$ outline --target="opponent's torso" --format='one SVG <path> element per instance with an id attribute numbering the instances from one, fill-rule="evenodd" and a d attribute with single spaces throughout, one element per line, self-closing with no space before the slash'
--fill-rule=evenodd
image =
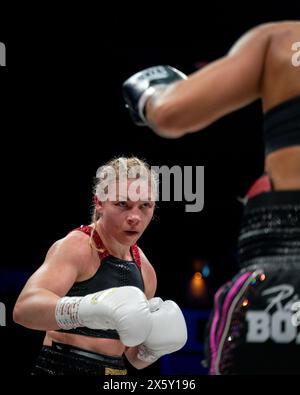
<path id="1" fill-rule="evenodd" d="M 265 147 L 265 153 L 266 157 L 265 164 L 265 171 L 272 180 L 274 189 L 280 190 L 287 189 L 300 189 L 300 94 L 275 106 L 264 114 L 264 120 L 263 135 Z"/>
<path id="2" fill-rule="evenodd" d="M 280 23 L 274 27 L 274 32 L 270 41 L 265 61 L 264 73 L 262 79 L 262 100 L 264 112 L 266 113 L 275 107 L 291 99 L 300 95 L 300 21 Z M 300 189 L 300 145 L 294 145 L 289 147 L 285 147 L 272 152 L 266 156 L 265 165 L 265 170 L 271 177 L 275 189 Z M 298 132 L 300 136 L 300 128 Z"/>

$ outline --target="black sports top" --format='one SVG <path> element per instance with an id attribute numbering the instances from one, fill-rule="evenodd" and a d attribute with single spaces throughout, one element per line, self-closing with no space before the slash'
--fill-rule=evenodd
<path id="1" fill-rule="evenodd" d="M 295 145 L 300 145 L 300 95 L 283 102 L 267 111 L 264 116 L 264 128 L 263 130 L 265 146 L 265 151 L 266 155 L 278 149 Z"/>
<path id="2" fill-rule="evenodd" d="M 99 235 L 96 231 L 93 234 L 93 240 L 97 249 L 100 249 L 104 252 L 98 252 L 101 263 L 99 268 L 94 276 L 87 280 L 75 283 L 65 296 L 83 296 L 114 287 L 127 286 L 134 286 L 144 291 L 144 284 L 141 272 L 141 263 L 139 251 L 136 244 L 131 247 L 131 251 L 134 261 L 126 261 L 110 255 L 105 248 Z M 102 338 L 120 339 L 116 330 L 98 330 L 85 327 L 78 327 L 78 328 L 67 330 L 60 329 L 59 331 L 69 333 L 73 333 L 81 335 Z M 75 229 L 83 232 L 89 235 L 92 233 L 92 227 L 83 225 L 80 227 Z"/>

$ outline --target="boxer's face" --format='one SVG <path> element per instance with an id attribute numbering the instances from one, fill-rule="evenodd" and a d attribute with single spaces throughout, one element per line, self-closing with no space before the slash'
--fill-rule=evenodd
<path id="1" fill-rule="evenodd" d="M 100 203 L 101 222 L 105 232 L 122 244 L 131 246 L 137 241 L 147 227 L 153 216 L 154 208 L 155 204 L 152 197 L 150 185 L 149 182 L 135 179 L 122 182 L 117 181 L 109 190 L 107 197 L 107 201 Z"/>

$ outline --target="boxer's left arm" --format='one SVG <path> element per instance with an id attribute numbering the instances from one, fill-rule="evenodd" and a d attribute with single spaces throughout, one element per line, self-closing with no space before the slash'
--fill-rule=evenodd
<path id="1" fill-rule="evenodd" d="M 152 328 L 150 333 L 144 342 L 133 349 L 129 349 L 130 354 L 128 359 L 135 368 L 141 369 L 156 361 L 164 355 L 172 353 L 181 349 L 185 344 L 187 340 L 187 329 L 184 317 L 179 307 L 175 302 L 170 300 L 164 301 L 160 297 L 156 297 L 149 300 L 150 309 L 152 317 Z M 126 355 L 128 357 L 128 351 Z"/>
<path id="2" fill-rule="evenodd" d="M 153 298 L 155 294 L 157 286 L 157 279 L 155 271 L 153 267 L 141 249 L 139 248 L 140 255 L 141 261 L 141 267 L 145 288 L 145 294 L 148 300 L 149 299 Z M 125 353 L 127 359 L 134 367 L 138 369 L 142 369 L 146 367 L 151 363 L 145 362 L 137 358 L 138 351 L 138 347 L 127 347 Z"/>
<path id="3" fill-rule="evenodd" d="M 165 137 L 176 138 L 188 133 L 194 132 L 204 128 L 223 116 L 250 104 L 261 96 L 261 84 L 267 50 L 272 35 L 276 29 L 276 24 L 269 23 L 261 25 L 252 29 L 246 33 L 236 42 L 227 55 L 211 63 L 200 70 L 190 75 L 188 79 L 171 84 L 167 88 L 151 96 L 145 106 L 145 116 L 149 124 L 154 126 L 153 130 L 158 134 Z"/>
<path id="4" fill-rule="evenodd" d="M 148 366 L 157 360 L 162 356 L 176 351 L 183 347 L 187 339 L 187 330 L 185 320 L 179 306 L 174 302 L 169 300 L 165 301 L 158 297 L 153 297 L 156 289 L 156 276 L 153 268 L 143 253 L 141 253 L 143 276 L 145 280 L 145 293 L 149 300 L 149 304 L 152 317 L 152 329 L 148 337 L 141 345 L 127 349 L 125 354 L 129 362 L 137 369 L 142 369 Z"/>

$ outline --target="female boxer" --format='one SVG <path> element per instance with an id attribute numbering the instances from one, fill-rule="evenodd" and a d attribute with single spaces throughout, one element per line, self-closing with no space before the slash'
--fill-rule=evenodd
<path id="1" fill-rule="evenodd" d="M 154 269 L 136 243 L 152 219 L 157 192 L 157 176 L 146 163 L 136 158 L 117 158 L 98 169 L 94 193 L 95 204 L 92 223 L 74 230 L 51 246 L 42 265 L 30 278 L 21 293 L 14 308 L 14 321 L 26 327 L 46 332 L 43 346 L 33 371 L 33 375 L 119 375 L 126 374 L 124 354 L 132 365 L 139 369 L 144 368 L 164 354 L 180 349 L 186 341 L 187 333 L 184 319 L 180 309 L 175 302 L 162 300 L 154 297 L 157 281 Z"/>

